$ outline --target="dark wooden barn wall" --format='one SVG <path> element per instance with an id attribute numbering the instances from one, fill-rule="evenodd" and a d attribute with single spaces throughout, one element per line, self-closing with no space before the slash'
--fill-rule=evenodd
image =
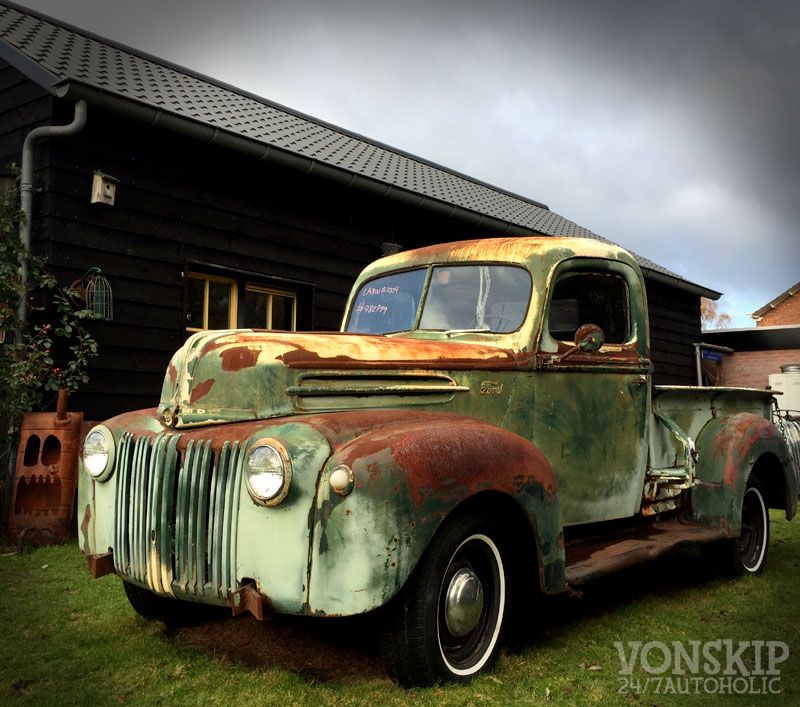
<path id="1" fill-rule="evenodd" d="M 380 255 L 381 242 L 396 242 L 406 248 L 451 240 L 498 235 L 490 230 L 396 204 L 386 199 L 317 180 L 98 111 L 90 107 L 87 128 L 76 138 L 42 143 L 36 154 L 36 187 L 44 189 L 35 197 L 34 240 L 62 283 L 69 283 L 94 265 L 103 269 L 114 290 L 115 321 L 90 323 L 102 353 L 92 366 L 89 385 L 72 399 L 71 408 L 84 410 L 88 418 L 99 419 L 127 410 L 156 405 L 167 360 L 185 338 L 183 274 L 189 262 L 212 263 L 225 268 L 314 283 L 313 310 L 302 312 L 301 321 L 323 330 L 337 329 L 351 283 L 363 266 Z M 699 299 L 666 286 L 648 283 L 656 382 L 685 384 L 693 382 L 692 342 L 699 340 Z M 3 91 L 0 125 L 4 149 L 16 162 L 26 130 L 41 122 L 67 123 L 72 119 L 73 105 L 55 101 L 12 69 L 0 67 Z M 89 203 L 92 175 L 96 169 L 120 179 L 115 207 Z"/>
<path id="2" fill-rule="evenodd" d="M 0 173 L 4 172 L 6 167 L 12 163 L 20 165 L 23 141 L 28 132 L 35 127 L 49 123 L 52 112 L 52 99 L 46 92 L 0 58 Z"/>
<path id="3" fill-rule="evenodd" d="M 658 384 L 685 385 L 694 385 L 696 381 L 696 373 L 693 343 L 701 341 L 700 304 L 700 297 L 660 283 L 649 281 L 647 287 L 650 326 L 651 356 L 654 367 L 654 382 Z"/>

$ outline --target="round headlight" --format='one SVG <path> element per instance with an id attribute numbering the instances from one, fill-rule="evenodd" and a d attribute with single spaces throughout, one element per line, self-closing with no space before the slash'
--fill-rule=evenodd
<path id="1" fill-rule="evenodd" d="M 261 439 L 248 452 L 245 463 L 245 474 L 248 490 L 255 501 L 264 505 L 275 505 L 279 503 L 285 498 L 289 488 L 291 477 L 291 470 L 289 456 L 283 445 L 273 439 Z"/>
<path id="2" fill-rule="evenodd" d="M 92 429 L 84 440 L 82 451 L 82 457 L 84 468 L 91 477 L 99 481 L 104 481 L 109 477 L 113 468 L 115 446 L 112 433 L 105 426 L 99 426 Z"/>

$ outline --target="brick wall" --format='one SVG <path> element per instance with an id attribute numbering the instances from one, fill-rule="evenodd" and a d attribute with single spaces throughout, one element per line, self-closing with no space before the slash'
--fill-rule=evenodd
<path id="1" fill-rule="evenodd" d="M 763 388 L 769 384 L 769 374 L 781 372 L 781 365 L 792 363 L 800 363 L 800 349 L 786 349 L 767 351 L 738 351 L 733 354 L 724 354 L 721 366 L 721 379 L 717 385 L 754 388 Z M 800 297 L 795 297 L 796 300 L 800 303 Z"/>
<path id="2" fill-rule="evenodd" d="M 800 324 L 800 291 L 798 293 L 788 298 L 766 313 L 757 324 L 758 327 Z"/>

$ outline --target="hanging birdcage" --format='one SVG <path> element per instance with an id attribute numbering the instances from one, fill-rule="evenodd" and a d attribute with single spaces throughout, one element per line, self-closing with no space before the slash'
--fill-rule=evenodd
<path id="1" fill-rule="evenodd" d="M 109 282 L 102 274 L 100 268 L 92 267 L 84 276 L 83 280 L 86 290 L 86 308 L 98 315 L 105 320 L 113 320 L 113 294 Z"/>

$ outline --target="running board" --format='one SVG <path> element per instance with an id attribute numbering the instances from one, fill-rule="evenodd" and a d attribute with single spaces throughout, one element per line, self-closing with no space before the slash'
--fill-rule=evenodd
<path id="1" fill-rule="evenodd" d="M 725 530 L 680 524 L 676 518 L 622 531 L 613 535 L 611 539 L 594 537 L 570 543 L 565 549 L 567 583 L 572 586 L 583 584 L 596 578 L 616 572 L 622 569 L 655 559 L 678 546 L 687 543 L 705 543 L 727 538 Z"/>

